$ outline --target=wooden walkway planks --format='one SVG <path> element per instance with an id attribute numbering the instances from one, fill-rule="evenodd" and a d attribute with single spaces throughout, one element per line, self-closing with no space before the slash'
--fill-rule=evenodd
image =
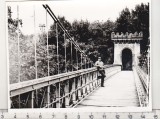
<path id="1" fill-rule="evenodd" d="M 86 108 L 103 107 L 125 107 L 127 106 L 132 107 L 139 106 L 138 96 L 136 90 L 135 82 L 133 72 L 131 71 L 121 71 L 113 76 L 107 79 L 106 79 L 105 83 L 105 87 L 101 87 L 99 88 L 89 96 L 76 107 L 77 108 Z"/>

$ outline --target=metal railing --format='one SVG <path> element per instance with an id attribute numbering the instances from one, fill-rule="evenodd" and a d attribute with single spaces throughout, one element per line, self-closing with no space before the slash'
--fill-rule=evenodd
<path id="1" fill-rule="evenodd" d="M 134 68 L 133 66 L 133 72 L 135 77 L 135 81 L 138 95 L 140 104 L 141 107 L 145 107 L 149 105 L 149 101 L 150 89 L 150 78 L 148 74 L 142 70 L 139 66 L 135 66 Z"/>
<path id="2" fill-rule="evenodd" d="M 59 74 L 52 76 L 48 77 L 40 78 L 36 80 L 32 80 L 19 83 L 12 84 L 11 83 L 10 88 L 11 108 L 65 108 L 74 107 L 83 99 L 88 95 L 91 93 L 100 86 L 100 81 L 97 77 L 97 70 L 94 66 L 94 68 L 84 69 L 67 73 Z M 110 66 L 105 66 L 107 79 L 108 78 L 113 75 L 122 70 L 120 65 L 108 65 Z"/>
<path id="3" fill-rule="evenodd" d="M 59 93 L 57 98 L 60 98 L 63 94 L 58 92 L 64 92 L 63 89 L 64 84 L 72 85 L 71 81 L 66 81 L 67 79 L 74 78 L 78 75 L 82 74 L 86 74 L 90 72 L 90 69 L 94 73 L 95 71 L 88 68 L 93 67 L 93 63 L 90 59 L 79 46 L 69 34 L 60 21 L 54 14 L 48 5 L 42 5 L 45 9 L 46 14 L 45 25 L 42 26 L 46 28 L 45 32 L 37 33 L 36 30 L 36 23 L 35 17 L 36 19 L 35 5 L 34 8 L 34 16 L 33 14 L 34 22 L 34 32 L 33 36 L 34 44 L 30 44 L 34 46 L 32 53 L 34 55 L 34 59 L 28 61 L 24 63 L 22 67 L 22 56 L 24 55 L 22 52 L 22 47 L 23 38 L 20 38 L 21 34 L 19 27 L 19 23 L 18 21 L 17 33 L 14 33 L 17 38 L 18 45 L 14 49 L 18 48 L 17 55 L 18 53 L 17 60 L 19 62 L 14 61 L 14 64 L 17 69 L 17 74 L 13 71 L 13 77 L 10 71 L 10 91 L 11 103 L 11 107 L 20 107 L 18 108 L 25 107 L 44 107 L 44 101 L 48 105 L 52 98 L 48 98 L 56 95 L 49 96 L 49 92 L 54 92 Z M 22 69 L 26 68 L 26 64 L 33 68 L 31 73 L 29 74 L 33 77 L 28 79 L 24 78 L 28 70 L 23 71 L 22 75 Z M 51 30 L 48 25 L 48 16 L 50 16 L 54 22 L 54 30 L 51 32 L 53 33 L 55 32 L 54 36 L 49 34 Z M 49 44 L 49 39 L 51 36 L 56 38 L 50 38 L 50 40 L 55 41 L 54 45 Z M 17 18 L 19 21 L 19 6 L 17 6 Z M 16 81 L 12 82 L 12 78 L 16 79 Z M 56 82 L 61 82 L 57 86 Z M 71 87 L 67 90 L 71 92 Z M 56 49 L 50 48 L 54 46 Z M 53 49 L 55 53 L 51 53 Z M 42 53 L 39 51 L 41 49 Z M 29 62 L 29 64 L 26 63 Z M 38 42 L 43 42 L 41 43 Z M 11 52 L 13 51 L 8 51 Z M 32 69 L 27 69 L 30 70 Z M 80 79 L 81 81 L 81 76 Z"/>
<path id="4" fill-rule="evenodd" d="M 30 37 L 31 39 L 26 40 L 21 34 L 18 21 L 17 33 L 13 32 L 16 46 L 12 50 L 17 48 L 17 53 L 13 54 L 13 56 L 17 56 L 14 61 L 10 59 L 10 66 L 14 65 L 14 69 L 18 72 L 12 72 L 14 70 L 10 67 L 10 104 L 11 108 L 59 108 L 74 107 L 82 99 L 93 91 L 99 86 L 100 80 L 97 80 L 97 68 L 93 67 L 93 63 L 90 59 L 79 46 L 77 42 L 70 35 L 58 18 L 54 14 L 48 5 L 43 5 L 45 12 L 45 24 L 41 25 L 42 29 L 42 33 L 37 33 L 36 28 L 36 18 L 35 6 L 33 6 L 34 10 L 33 12 L 34 24 L 34 33 Z M 108 76 L 114 74 L 118 70 L 120 66 L 108 65 L 110 66 L 104 66 L 107 68 Z M 54 21 L 52 28 L 49 29 L 48 16 Z M 35 55 L 28 59 L 24 58 L 29 56 L 29 55 L 25 55 L 30 47 L 30 55 Z M 19 22 L 19 12 L 20 8 L 17 5 L 17 18 Z M 29 46 L 23 46 L 27 44 L 27 43 L 23 45 L 24 42 L 30 40 Z M 49 40 L 55 43 L 53 44 L 49 43 Z M 26 75 L 28 71 L 31 74 Z M 12 43 L 8 45 L 14 46 Z M 10 49 L 10 55 L 12 52 Z"/>
<path id="5" fill-rule="evenodd" d="M 35 17 L 36 19 L 35 5 L 34 8 L 34 36 L 33 34 L 34 45 L 32 44 L 34 47 L 32 53 L 34 55 L 32 63 L 26 64 L 32 67 L 31 75 L 36 78 L 29 79 L 24 81 L 23 77 L 25 73 L 21 71 L 25 66 L 26 61 L 22 67 L 22 46 L 23 38 L 20 38 L 19 31 L 17 35 L 18 43 L 18 72 L 17 76 L 18 82 L 12 83 L 10 85 L 10 98 L 11 108 L 60 108 L 74 107 L 83 99 L 97 88 L 99 87 L 100 81 L 97 77 L 97 68 L 93 67 L 93 63 L 87 55 L 83 51 L 71 36 L 60 21 L 54 14 L 48 5 L 42 5 L 45 9 L 46 15 L 46 25 L 40 25 L 43 27 L 46 27 L 45 32 L 44 32 L 44 28 L 41 29 L 43 30 L 40 34 L 36 32 Z M 109 65 L 105 66 L 106 72 L 106 77 L 108 78 L 121 70 L 121 65 Z M 48 14 L 54 22 L 53 29 L 48 29 Z M 19 8 L 17 5 L 17 17 L 19 20 Z M 54 45 L 49 43 L 49 39 L 55 42 Z M 50 53 L 53 49 L 55 53 Z M 53 34 L 50 35 L 51 30 Z M 18 31 L 20 27 L 17 27 Z M 55 46 L 55 49 L 51 47 Z"/>

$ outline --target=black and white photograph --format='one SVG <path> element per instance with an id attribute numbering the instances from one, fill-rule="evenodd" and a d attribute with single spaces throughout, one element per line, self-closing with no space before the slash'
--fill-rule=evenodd
<path id="1" fill-rule="evenodd" d="M 121 109 L 136 108 L 151 109 L 152 105 L 151 90 L 151 68 L 150 63 L 152 59 L 150 58 L 151 40 L 152 40 L 150 32 L 150 10 L 151 0 L 145 0 L 88 0 L 84 1 L 76 0 L 63 0 L 61 1 L 10 1 L 6 2 L 6 31 L 8 58 L 8 91 L 9 95 L 8 102 L 9 109 L 31 109 L 50 108 L 48 109 L 60 108 L 89 109 L 90 112 L 93 108 L 97 110 L 102 109 L 117 108 Z"/>

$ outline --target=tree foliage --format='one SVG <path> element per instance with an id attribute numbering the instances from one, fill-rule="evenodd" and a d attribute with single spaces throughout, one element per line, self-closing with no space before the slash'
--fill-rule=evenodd
<path id="1" fill-rule="evenodd" d="M 102 61 L 106 64 L 112 64 L 114 57 L 114 45 L 111 39 L 111 32 L 129 32 L 133 33 L 142 31 L 144 37 L 141 43 L 141 52 L 143 55 L 147 47 L 148 40 L 149 34 L 149 4 L 145 4 L 141 4 L 136 6 L 132 11 L 127 8 L 121 11 L 116 21 L 107 20 L 103 22 L 96 21 L 92 22 L 85 20 L 79 20 L 81 21 L 76 20 L 71 23 L 67 21 L 65 17 L 58 16 L 58 18 L 63 25 L 68 31 L 69 33 L 79 45 L 83 51 L 87 54 L 90 59 L 94 62 L 96 61 L 98 56 L 102 56 Z M 27 36 L 22 34 L 19 30 L 20 52 L 20 63 L 21 73 L 20 71 L 22 81 L 27 80 L 35 79 L 36 75 L 35 74 L 36 65 L 35 64 L 35 39 L 37 43 L 36 46 L 37 70 L 38 74 L 38 78 L 48 76 L 48 60 L 50 68 L 49 71 L 49 75 L 54 75 L 58 73 L 57 69 L 59 65 L 60 73 L 65 72 L 65 50 L 64 46 L 66 45 L 66 65 L 68 71 L 72 70 L 76 70 L 76 65 L 77 61 L 76 56 L 76 51 L 74 45 L 71 50 L 71 44 L 68 40 L 64 41 L 64 31 L 58 27 L 58 52 L 57 49 L 57 44 L 56 25 L 54 22 L 50 27 L 48 34 L 48 52 L 47 51 L 47 36 L 46 32 L 41 32 L 35 36 L 35 34 Z M 8 29 L 9 51 L 10 75 L 11 83 L 16 83 L 18 78 L 18 51 L 17 46 L 18 48 L 17 42 L 18 44 L 17 35 L 18 37 L 17 31 L 18 23 L 22 26 L 22 19 L 12 19 L 11 11 L 11 7 L 8 7 Z M 80 54 L 78 51 L 78 62 L 81 62 Z M 74 66 L 71 66 L 71 58 Z M 58 63 L 57 57 L 60 59 Z M 60 54 L 57 56 L 57 52 Z M 47 52 L 49 55 L 49 57 L 47 56 Z M 70 53 L 72 49 L 72 54 Z M 143 59 L 143 56 L 140 57 Z M 79 66 L 80 69 L 80 63 Z M 84 59 L 83 62 L 84 64 Z"/>
<path id="2" fill-rule="evenodd" d="M 143 40 L 141 42 L 141 52 L 144 52 L 147 48 L 147 46 L 146 46 L 148 42 L 149 34 L 149 4 L 145 4 L 141 3 L 140 5 L 136 5 L 135 9 L 134 9 L 130 11 L 128 10 L 130 9 L 126 8 L 125 9 L 121 11 L 120 16 L 117 18 L 116 23 L 117 25 L 115 31 L 118 32 L 124 32 L 122 33 L 128 32 L 132 33 L 137 32 L 141 32 L 142 30 L 143 34 Z"/>
<path id="3" fill-rule="evenodd" d="M 116 30 L 117 32 L 121 32 L 125 33 L 128 32 L 132 32 L 132 27 L 131 18 L 131 14 L 128 8 L 124 8 L 126 9 L 122 10 L 122 12 L 121 12 L 119 17 L 118 17 L 116 22 L 117 24 Z"/>

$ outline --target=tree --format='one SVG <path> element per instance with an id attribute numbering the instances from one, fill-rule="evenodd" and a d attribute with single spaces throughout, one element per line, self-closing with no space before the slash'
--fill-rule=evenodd
<path id="1" fill-rule="evenodd" d="M 132 10 L 132 21 L 133 31 L 136 32 L 134 31 L 141 32 L 142 30 L 143 34 L 143 40 L 141 42 L 141 47 L 142 53 L 145 49 L 146 51 L 149 35 L 149 4 L 146 4 L 148 5 L 142 3 L 141 5 L 137 5 L 135 8 L 135 10 Z"/>
<path id="2" fill-rule="evenodd" d="M 96 21 L 90 24 L 88 29 L 89 29 L 91 33 L 91 37 L 92 37 L 94 41 L 98 38 L 101 37 L 102 39 L 103 35 L 102 23 L 98 22 L 100 21 Z"/>
<path id="3" fill-rule="evenodd" d="M 117 18 L 116 25 L 117 23 L 116 32 L 124 32 L 122 33 L 131 32 L 132 31 L 131 24 L 131 14 L 128 8 L 125 8 L 125 9 L 121 11 L 120 16 Z"/>
<path id="4" fill-rule="evenodd" d="M 90 32 L 88 28 L 90 24 L 87 20 L 85 21 L 82 20 L 80 21 L 75 20 L 72 24 L 72 34 L 78 42 L 80 42 L 87 43 L 89 38 L 90 38 Z"/>
<path id="5" fill-rule="evenodd" d="M 115 31 L 116 25 L 114 22 L 108 19 L 108 20 L 101 25 L 104 27 L 102 27 L 105 34 L 105 36 L 107 39 L 111 39 L 111 33 Z"/>
<path id="6" fill-rule="evenodd" d="M 9 27 L 11 31 L 11 29 L 15 31 L 16 31 L 19 23 L 22 27 L 23 21 L 22 23 L 22 19 L 12 19 L 12 11 L 10 6 L 6 7 L 8 8 L 8 29 Z"/>

